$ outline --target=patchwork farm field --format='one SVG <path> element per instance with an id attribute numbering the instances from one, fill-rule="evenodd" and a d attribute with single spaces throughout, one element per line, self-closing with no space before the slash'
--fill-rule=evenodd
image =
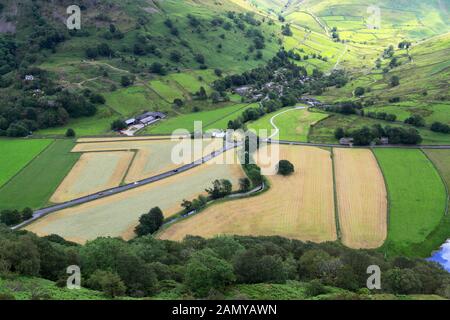
<path id="1" fill-rule="evenodd" d="M 0 187 L 4 185 L 9 180 L 21 170 L 41 152 L 51 144 L 54 140 L 36 140 L 14 139 L 0 139 Z"/>
<path id="2" fill-rule="evenodd" d="M 120 151 L 116 152 L 102 152 L 84 153 L 50 199 L 54 203 L 60 203 L 81 197 L 114 187 L 119 186 L 123 179 L 134 156 L 133 152 Z"/>
<path id="3" fill-rule="evenodd" d="M 389 219 L 388 236 L 385 248 L 391 253 L 400 253 L 408 255 L 415 255 L 411 248 L 415 245 L 420 245 L 438 226 L 444 214 L 447 201 L 447 196 L 444 184 L 434 166 L 420 150 L 402 149 L 375 149 L 374 151 L 385 177 L 389 195 Z"/>
<path id="4" fill-rule="evenodd" d="M 333 179 L 331 155 L 329 151 L 312 147 L 280 146 L 281 159 L 287 159 L 293 163 L 296 169 L 295 173 L 288 177 L 283 177 L 276 175 L 268 176 L 271 186 L 268 191 L 260 195 L 244 199 L 229 201 L 212 206 L 200 213 L 170 226 L 159 234 L 160 239 L 181 240 L 187 235 L 196 235 L 204 237 L 211 237 L 221 234 L 230 234 L 264 236 L 271 236 L 276 235 L 296 239 L 320 242 L 337 240 L 336 232 L 333 187 Z M 260 153 L 265 153 L 264 148 Z"/>
<path id="5" fill-rule="evenodd" d="M 49 146 L 15 176 L 6 184 L 0 190 L 0 210 L 5 209 L 22 209 L 26 207 L 30 207 L 34 209 L 41 208 L 46 205 L 58 186 L 80 157 L 80 155 L 75 153 L 69 153 L 74 146 L 74 142 L 70 140 L 56 140 Z"/>
<path id="6" fill-rule="evenodd" d="M 377 248 L 382 245 L 387 235 L 387 194 L 383 177 L 377 162 L 372 152 L 368 149 L 342 149 L 337 148 L 333 149 L 337 198 L 340 230 L 343 244 L 352 248 Z"/>
<path id="7" fill-rule="evenodd" d="M 316 112 L 311 112 L 306 109 L 300 109 L 296 110 L 291 108 L 286 108 L 276 113 L 268 114 L 254 122 L 249 124 L 248 128 L 258 131 L 261 130 L 267 130 L 268 136 L 269 136 L 276 131 L 271 124 L 271 120 L 273 117 L 273 122 L 279 129 L 279 139 L 293 141 L 308 142 L 308 137 L 311 126 L 329 116 L 328 114 Z"/>
<path id="8" fill-rule="evenodd" d="M 179 141 L 148 139 L 138 139 L 130 138 L 122 140 L 117 140 L 114 138 L 110 140 L 104 138 L 102 142 L 92 142 L 93 140 L 88 140 L 84 139 L 81 141 L 92 141 L 77 144 L 72 151 L 82 153 L 89 152 L 135 151 L 136 155 L 127 172 L 124 182 L 129 183 L 141 180 L 161 173 L 166 172 L 199 159 L 208 154 L 220 149 L 223 145 L 223 139 L 203 139 L 202 141 L 187 139 L 183 139 Z M 96 166 L 101 166 L 102 162 L 98 162 Z"/>
<path id="9" fill-rule="evenodd" d="M 245 175 L 239 165 L 219 165 L 211 162 L 196 168 L 161 181 L 115 195 L 54 213 L 50 214 L 24 228 L 39 235 L 57 234 L 69 240 L 81 243 L 102 236 L 120 236 L 126 239 L 134 238 L 134 230 L 140 216 L 148 211 L 153 207 L 158 206 L 163 210 L 165 217 L 170 217 L 181 210 L 181 203 L 183 199 L 192 199 L 205 192 L 205 188 L 209 187 L 215 179 L 229 179 L 237 188 L 239 179 Z"/>

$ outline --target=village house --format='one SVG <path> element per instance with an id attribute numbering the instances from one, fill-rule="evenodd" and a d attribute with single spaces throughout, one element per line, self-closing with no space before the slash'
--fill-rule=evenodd
<path id="1" fill-rule="evenodd" d="M 339 140 L 339 144 L 342 145 L 353 146 L 354 140 L 355 139 L 351 138 L 344 137 Z"/>

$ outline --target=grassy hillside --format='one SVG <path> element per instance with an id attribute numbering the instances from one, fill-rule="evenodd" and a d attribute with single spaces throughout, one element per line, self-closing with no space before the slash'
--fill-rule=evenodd
<path id="1" fill-rule="evenodd" d="M 33 74 L 33 66 L 47 71 L 45 80 L 58 89 L 100 93 L 106 98 L 106 104 L 97 106 L 98 111 L 94 118 L 89 119 L 72 117 L 62 125 L 42 130 L 41 134 L 62 134 L 69 126 L 82 135 L 104 134 L 109 132 L 109 125 L 114 119 L 128 117 L 147 110 L 158 110 L 174 115 L 178 112 L 172 109 L 173 99 L 180 98 L 187 101 L 189 109 L 194 108 L 193 96 L 203 85 L 208 95 L 213 92 L 209 86 L 217 77 L 214 70 L 219 69 L 225 74 L 245 71 L 263 64 L 279 51 L 281 40 L 281 27 L 269 19 L 245 11 L 249 9 L 243 2 L 227 0 L 222 2 L 169 0 L 161 1 L 126 1 L 110 0 L 95 4 L 86 0 L 79 3 L 82 10 L 82 29 L 78 31 L 68 31 L 65 25 L 66 11 L 69 1 L 52 2 L 23 0 L 19 2 L 7 1 L 0 15 L 0 40 L 13 41 L 11 52 L 0 57 L 9 63 L 0 70 L 0 95 L 8 104 L 0 106 L 0 116 L 5 116 L 10 124 L 15 121 L 7 116 L 8 108 L 18 106 L 24 108 L 23 96 L 32 96 L 31 87 L 41 89 L 42 100 L 54 99 L 52 90 L 44 90 L 41 85 L 43 78 L 39 77 L 34 84 L 19 79 L 26 74 Z M 133 83 L 122 88 L 122 77 L 128 77 Z M 36 127 L 43 129 L 47 127 L 38 119 Z M 40 27 L 31 28 L 34 23 Z"/>

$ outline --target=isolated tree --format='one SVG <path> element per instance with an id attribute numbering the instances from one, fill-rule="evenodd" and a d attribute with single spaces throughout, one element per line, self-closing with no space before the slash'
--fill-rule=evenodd
<path id="1" fill-rule="evenodd" d="M 334 134 L 336 139 L 339 140 L 340 140 L 340 139 L 345 137 L 345 132 L 343 128 L 340 127 L 336 129 Z"/>
<path id="2" fill-rule="evenodd" d="M 222 77 L 223 71 L 220 69 L 216 68 L 214 71 L 216 76 L 218 77 Z"/>
<path id="3" fill-rule="evenodd" d="M 76 135 L 74 130 L 71 128 L 67 129 L 67 130 L 65 134 L 66 137 L 75 137 L 75 135 Z"/>
<path id="4" fill-rule="evenodd" d="M 390 85 L 393 87 L 395 87 L 399 85 L 400 83 L 400 78 L 397 76 L 393 76 L 390 80 Z"/>
<path id="5" fill-rule="evenodd" d="M 359 97 L 360 96 L 364 95 L 365 91 L 366 90 L 362 87 L 357 87 L 355 90 L 355 95 Z"/>
<path id="6" fill-rule="evenodd" d="M 294 171 L 294 165 L 290 162 L 287 160 L 281 160 L 278 164 L 278 174 L 285 176 L 287 176 L 293 173 Z"/>
<path id="7" fill-rule="evenodd" d="M 179 108 L 183 106 L 184 104 L 183 100 L 182 100 L 178 98 L 174 99 L 174 102 L 173 102 L 175 106 Z"/>
<path id="8" fill-rule="evenodd" d="M 138 236 L 142 236 L 150 234 L 152 234 L 155 232 L 162 226 L 164 219 L 163 213 L 159 207 L 153 207 L 149 212 L 149 213 L 142 215 L 139 220 L 139 225 L 135 228 L 135 232 Z"/>

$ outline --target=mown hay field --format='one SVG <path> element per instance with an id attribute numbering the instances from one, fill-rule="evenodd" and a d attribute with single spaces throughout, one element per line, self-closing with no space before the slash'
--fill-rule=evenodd
<path id="1" fill-rule="evenodd" d="M 163 210 L 165 217 L 170 217 L 181 210 L 181 203 L 184 198 L 190 200 L 205 192 L 205 188 L 209 187 L 215 179 L 229 179 L 237 189 L 238 185 L 238 180 L 244 176 L 241 166 L 237 164 L 231 165 L 218 165 L 211 162 L 163 180 L 112 196 L 50 214 L 24 228 L 41 236 L 52 234 L 57 234 L 69 240 L 81 243 L 102 236 L 120 236 L 126 239 L 134 238 L 134 229 L 141 215 L 148 212 L 153 207 L 158 206 Z"/>
<path id="2" fill-rule="evenodd" d="M 375 149 L 374 151 L 383 172 L 387 185 L 389 196 L 389 221 L 387 247 L 392 253 L 414 255 L 410 249 L 412 245 L 420 245 L 440 223 L 445 211 L 447 199 L 446 190 L 441 178 L 433 165 L 427 158 L 421 150 L 411 149 Z"/>
<path id="3" fill-rule="evenodd" d="M 120 185 L 134 156 L 133 152 L 120 151 L 116 152 L 104 152 L 84 153 L 50 199 L 54 203 L 60 203 L 115 187 Z"/>
<path id="4" fill-rule="evenodd" d="M 122 151 L 136 151 L 136 156 L 130 167 L 125 179 L 125 183 L 129 183 L 144 179 L 161 173 L 169 171 L 181 166 L 195 161 L 217 150 L 220 150 L 223 145 L 223 139 L 210 139 L 194 140 L 190 139 L 173 140 L 125 140 L 121 141 L 80 143 L 71 151 L 76 152 L 99 152 Z M 101 161 L 97 165 L 102 166 Z"/>
<path id="5" fill-rule="evenodd" d="M 260 195 L 249 198 L 231 201 L 211 206 L 201 213 L 174 224 L 163 230 L 159 236 L 162 239 L 181 240 L 188 235 L 196 235 L 204 237 L 211 237 L 222 234 L 230 234 L 264 236 L 282 236 L 288 238 L 320 242 L 337 240 L 336 234 L 331 153 L 326 150 L 312 147 L 280 146 L 280 159 L 287 159 L 295 165 L 295 173 L 287 177 L 272 175 L 268 177 L 271 186 L 268 191 Z"/>
<path id="6" fill-rule="evenodd" d="M 368 149 L 343 149 L 333 148 L 335 171 L 335 175 L 337 199 L 340 229 L 343 244 L 352 248 L 376 248 L 382 245 L 387 235 L 387 194 L 383 177 L 377 162 L 372 152 Z"/>

